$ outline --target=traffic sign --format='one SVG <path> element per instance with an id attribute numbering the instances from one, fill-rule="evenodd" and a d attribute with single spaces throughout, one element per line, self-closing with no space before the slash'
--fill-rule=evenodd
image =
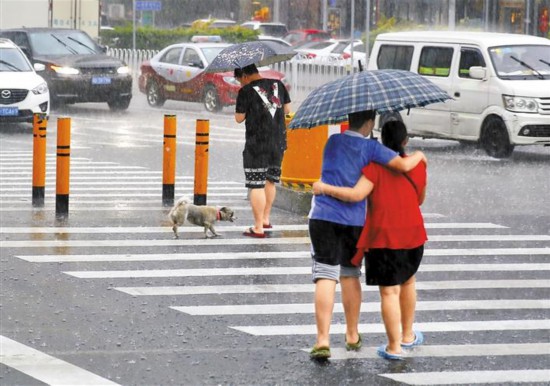
<path id="1" fill-rule="evenodd" d="M 135 3 L 136 11 L 160 11 L 162 7 L 161 2 L 162 1 L 136 1 Z"/>

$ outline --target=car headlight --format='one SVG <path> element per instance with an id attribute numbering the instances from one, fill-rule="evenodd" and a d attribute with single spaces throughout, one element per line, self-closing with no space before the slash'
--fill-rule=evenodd
<path id="1" fill-rule="evenodd" d="M 129 74 L 130 72 L 130 70 L 128 66 L 124 66 L 117 68 L 117 73 L 120 74 Z"/>
<path id="2" fill-rule="evenodd" d="M 52 65 L 50 66 L 52 70 L 59 74 L 66 75 L 77 75 L 81 72 L 78 69 L 70 67 L 63 67 Z"/>
<path id="3" fill-rule="evenodd" d="M 532 98 L 519 97 L 506 95 L 503 95 L 504 106 L 508 111 L 526 113 L 538 113 L 538 104 L 536 100 Z"/>
<path id="4" fill-rule="evenodd" d="M 231 85 L 238 86 L 240 87 L 241 86 L 240 82 L 239 82 L 232 76 L 227 76 L 222 79 L 227 83 Z"/>
<path id="5" fill-rule="evenodd" d="M 46 82 L 42 83 L 36 87 L 32 89 L 32 92 L 36 95 L 38 95 L 43 94 L 48 92 L 48 87 Z"/>

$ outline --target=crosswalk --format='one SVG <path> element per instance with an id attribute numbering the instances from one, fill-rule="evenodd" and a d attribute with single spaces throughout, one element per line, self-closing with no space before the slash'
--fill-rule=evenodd
<path id="1" fill-rule="evenodd" d="M 153 296 L 170 298 L 169 310 L 195 318 L 199 324 L 213 317 L 224 321 L 227 329 L 258 339 L 279 339 L 288 347 L 295 342 L 314 341 L 315 329 L 310 258 L 306 221 L 285 221 L 286 216 L 279 216 L 268 239 L 250 239 L 242 236 L 243 224 L 250 222 L 251 216 L 243 183 L 228 181 L 209 182 L 209 205 L 229 205 L 236 210 L 241 221 L 234 225 L 219 224 L 216 228 L 223 236 L 204 240 L 201 227 L 184 226 L 181 230 L 181 239 L 174 240 L 161 200 L 161 174 L 140 168 L 76 158 L 71 165 L 71 212 L 128 213 L 152 212 L 146 223 L 118 226 L 103 223 L 92 226 L 82 223 L 77 226 L 12 226 L 2 218 L 0 251 L 28 265 L 53 265 L 66 277 L 81 280 L 83 285 L 95 284 L 128 296 L 146 299 Z M 406 369 L 395 373 L 379 372 L 379 380 L 391 380 L 400 384 L 489 384 L 548 383 L 550 379 L 550 279 L 550 235 L 517 233 L 510 225 L 482 222 L 455 222 L 443 213 L 424 213 L 429 240 L 417 279 L 418 298 L 416 327 L 425 333 L 426 343 L 410 352 Z M 360 331 L 364 336 L 365 346 L 358 352 L 346 352 L 341 341 L 345 328 L 342 305 L 338 301 L 334 310 L 332 361 L 384 361 L 376 357 L 376 346 L 384 342 L 385 336 L 379 313 L 378 288 L 364 286 Z M 0 154 L 0 213 L 7 215 L 37 211 L 30 206 L 30 153 L 8 152 Z M 175 194 L 192 196 L 192 177 L 180 177 Z M 55 210 L 54 191 L 47 186 L 45 213 Z M 441 367 L 438 358 L 450 361 L 461 371 Z M 9 353 L 3 351 L 0 362 L 12 367 Z M 299 345 L 298 354 L 307 358 L 308 347 Z M 2 338 L 17 352 L 17 344 Z M 48 380 L 45 374 L 33 374 L 38 379 Z M 54 169 L 48 169 L 47 179 L 53 177 Z M 98 380 L 90 373 L 90 385 Z M 536 365 L 529 364 L 536 358 Z"/>

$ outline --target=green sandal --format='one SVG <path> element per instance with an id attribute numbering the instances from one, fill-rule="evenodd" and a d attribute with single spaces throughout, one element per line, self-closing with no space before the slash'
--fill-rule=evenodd
<path id="1" fill-rule="evenodd" d="M 362 339 L 360 334 L 359 333 L 359 337 L 356 343 L 347 343 L 347 341 L 345 346 L 347 351 L 358 351 L 362 346 Z"/>
<path id="2" fill-rule="evenodd" d="M 310 352 L 310 358 L 315 359 L 324 360 L 330 358 L 331 354 L 330 349 L 328 346 L 315 347 L 315 345 Z"/>

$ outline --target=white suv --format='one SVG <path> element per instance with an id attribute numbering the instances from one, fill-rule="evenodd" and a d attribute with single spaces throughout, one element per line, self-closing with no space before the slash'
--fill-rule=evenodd
<path id="1" fill-rule="evenodd" d="M 42 71 L 45 69 L 43 64 L 37 64 L 33 67 L 22 51 L 9 39 L 0 38 L 0 123 L 7 122 L 33 122 L 33 113 L 44 113 L 49 116 L 49 92 L 47 84 L 42 77 L 36 74 L 35 70 Z"/>

